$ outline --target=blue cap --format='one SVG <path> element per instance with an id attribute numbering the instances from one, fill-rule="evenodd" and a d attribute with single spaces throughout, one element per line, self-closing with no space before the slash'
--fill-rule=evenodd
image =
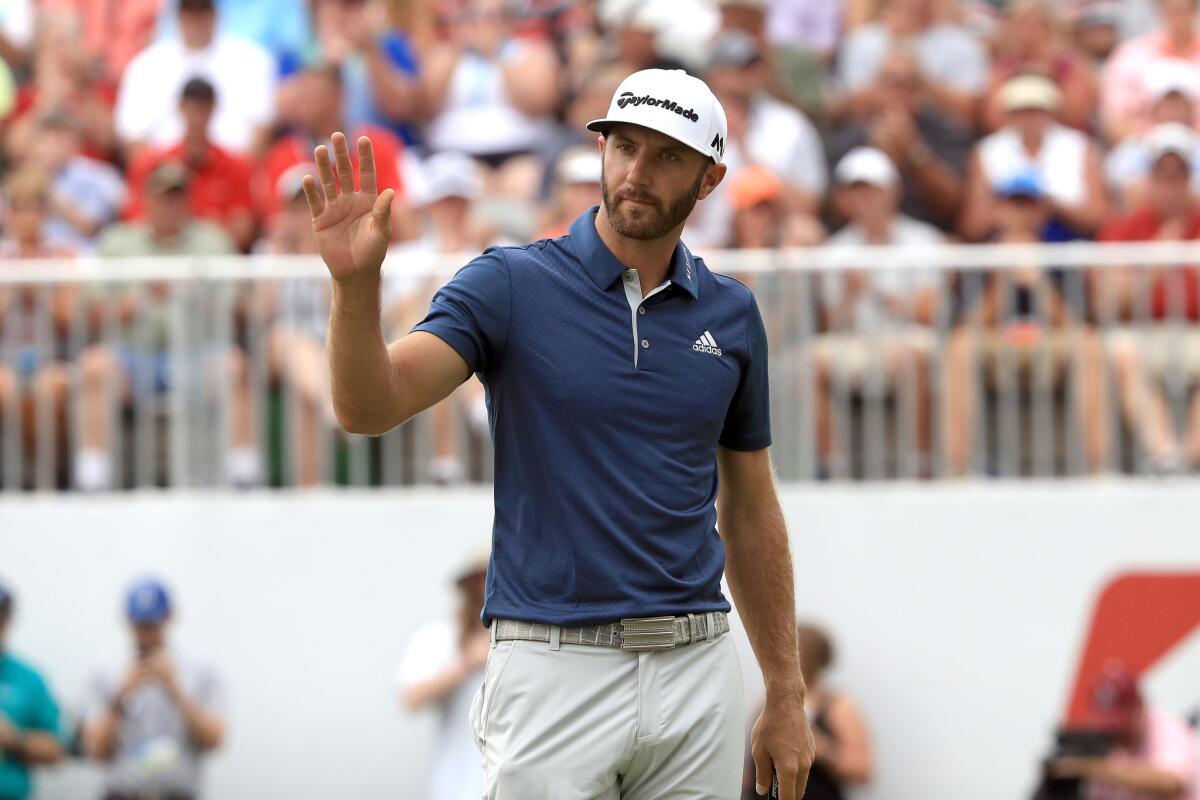
<path id="1" fill-rule="evenodd" d="M 1006 177 L 995 186 L 995 193 L 1002 198 L 1023 197 L 1028 197 L 1039 201 L 1045 194 L 1044 182 L 1040 174 L 1033 170 L 1021 170 Z"/>
<path id="2" fill-rule="evenodd" d="M 136 582 L 129 589 L 126 600 L 126 611 L 129 621 L 136 624 L 159 624 L 168 617 L 171 607 L 169 595 L 164 585 L 155 579 L 144 579 Z"/>

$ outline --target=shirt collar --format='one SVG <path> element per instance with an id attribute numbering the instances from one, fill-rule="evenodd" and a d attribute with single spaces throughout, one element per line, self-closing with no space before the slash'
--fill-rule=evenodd
<path id="1" fill-rule="evenodd" d="M 592 279 L 601 290 L 606 290 L 623 275 L 627 267 L 613 255 L 600 238 L 594 220 L 600 206 L 594 206 L 576 219 L 569 228 L 569 235 L 577 256 Z M 680 287 L 694 298 L 698 297 L 697 269 L 693 257 L 681 240 L 676 246 L 672 259 L 672 268 L 668 277 L 671 283 Z"/>

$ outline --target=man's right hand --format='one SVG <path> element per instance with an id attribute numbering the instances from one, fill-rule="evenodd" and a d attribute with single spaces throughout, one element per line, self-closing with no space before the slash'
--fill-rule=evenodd
<path id="1" fill-rule="evenodd" d="M 379 194 L 372 144 L 367 137 L 360 137 L 357 142 L 360 172 L 359 191 L 354 190 L 354 172 L 345 135 L 336 131 L 332 137 L 333 161 L 326 146 L 320 145 L 314 151 L 321 187 L 313 176 L 304 176 L 303 187 L 311 214 L 314 233 L 319 251 L 335 282 L 363 279 L 377 279 L 391 238 L 391 207 L 394 191 L 390 188 Z"/>

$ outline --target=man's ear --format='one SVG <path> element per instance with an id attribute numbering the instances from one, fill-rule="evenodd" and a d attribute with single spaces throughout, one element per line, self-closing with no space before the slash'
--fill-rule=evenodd
<path id="1" fill-rule="evenodd" d="M 598 152 L 603 160 L 606 144 L 606 136 L 602 134 L 597 137 L 597 144 Z"/>
<path id="2" fill-rule="evenodd" d="M 714 163 L 708 166 L 703 177 L 698 198 L 702 200 L 712 193 L 721 182 L 725 176 L 727 171 L 727 165 Z"/>

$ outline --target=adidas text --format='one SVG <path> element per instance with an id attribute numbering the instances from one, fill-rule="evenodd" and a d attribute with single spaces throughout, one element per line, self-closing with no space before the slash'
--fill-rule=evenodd
<path id="1" fill-rule="evenodd" d="M 712 354 L 718 356 L 722 356 L 722 351 L 720 348 L 712 347 L 707 345 L 693 344 L 693 351 L 702 352 Z"/>

